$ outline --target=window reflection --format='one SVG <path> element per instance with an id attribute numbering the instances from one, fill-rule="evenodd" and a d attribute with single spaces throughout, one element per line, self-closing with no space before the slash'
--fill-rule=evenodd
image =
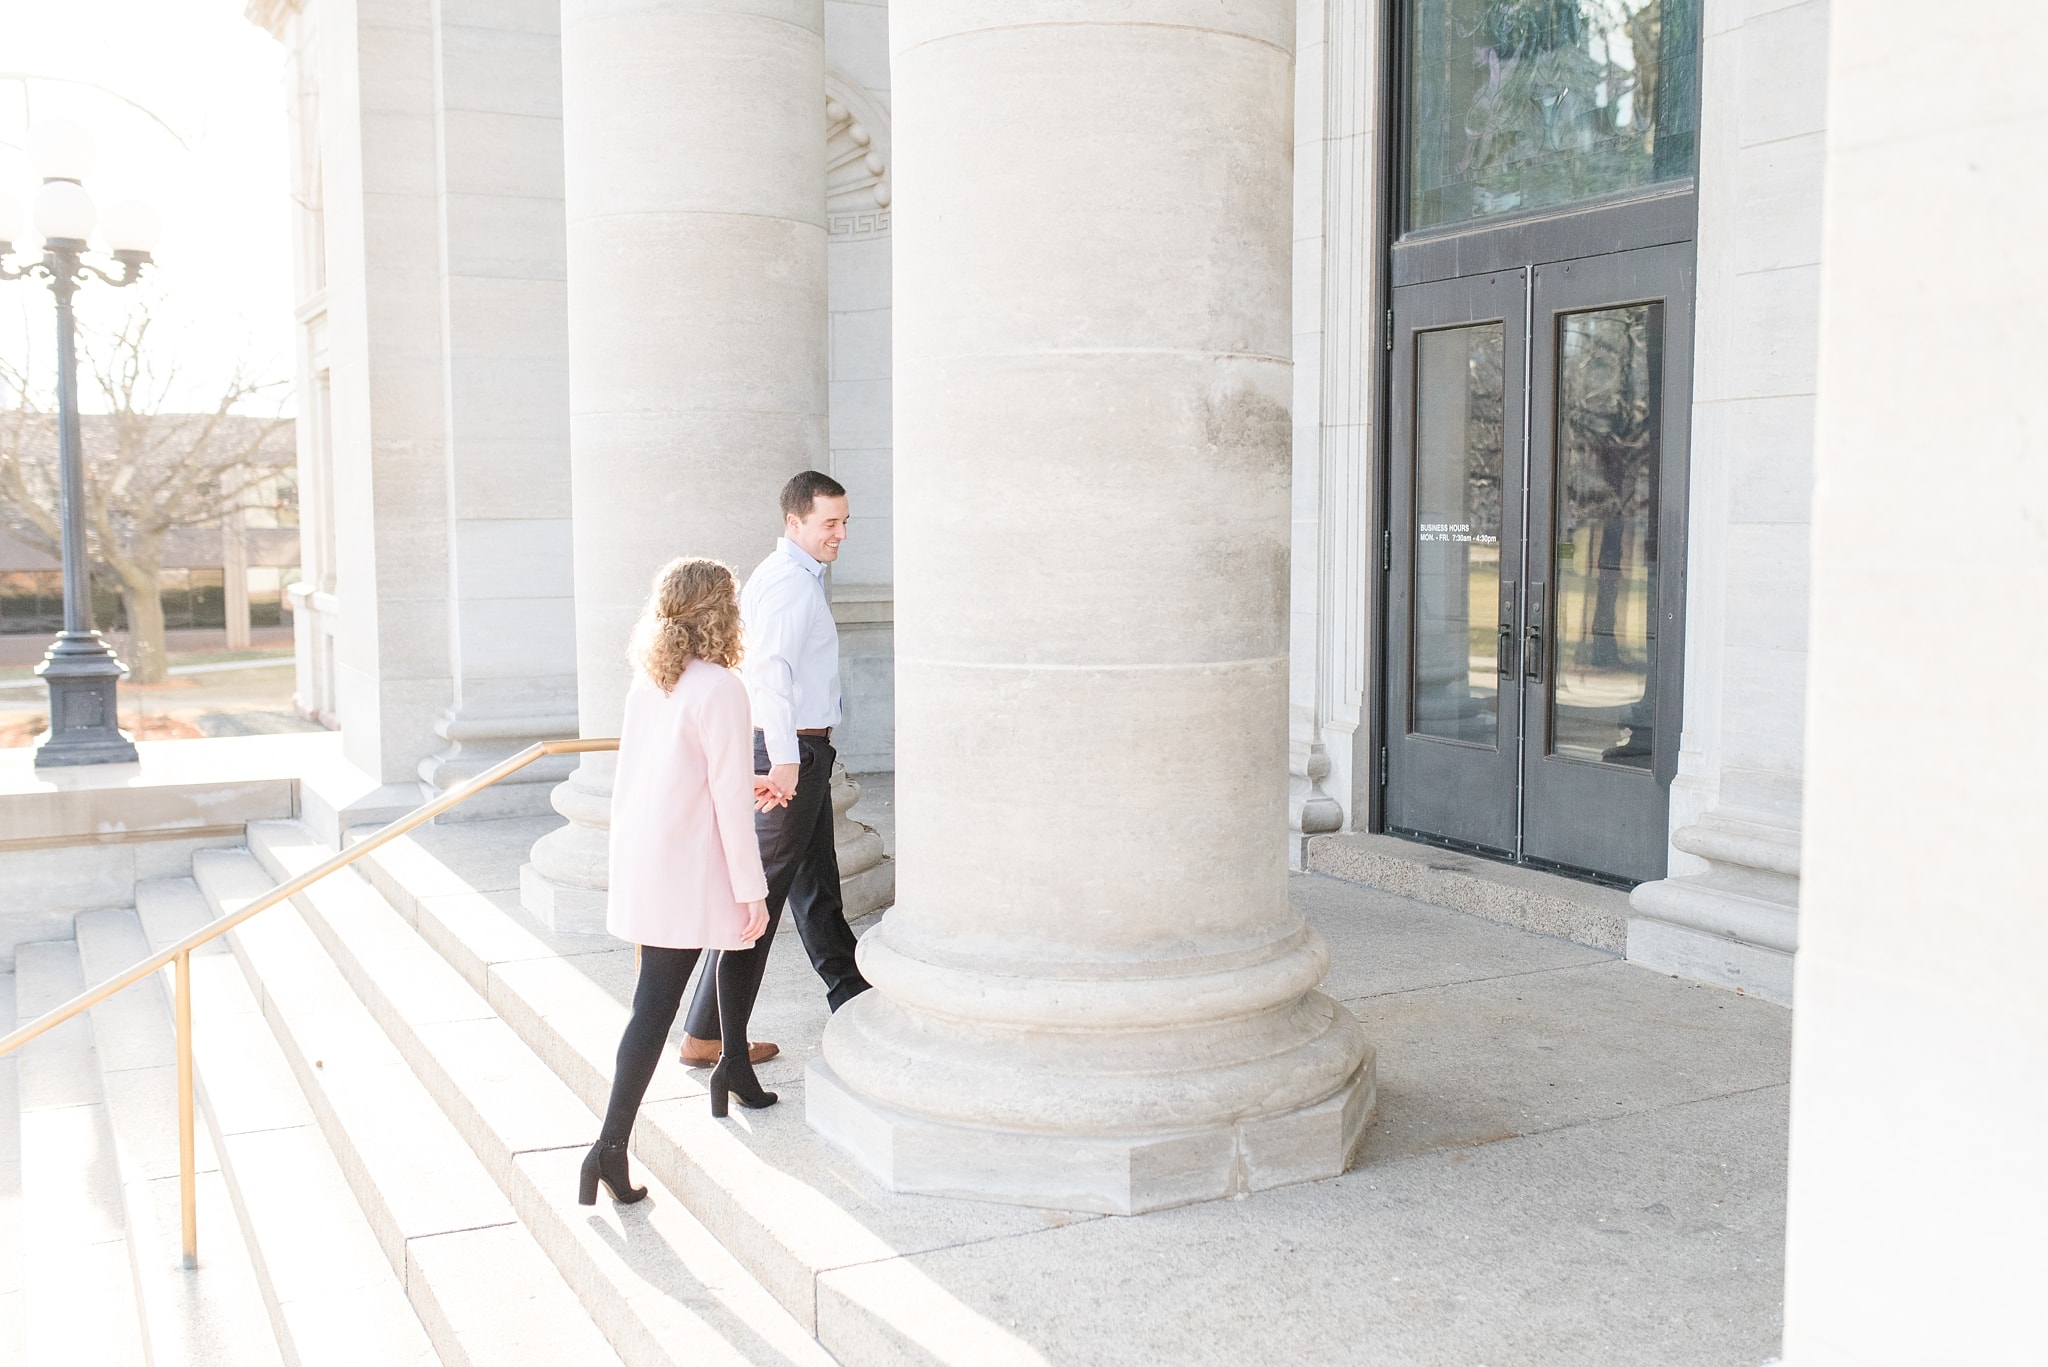
<path id="1" fill-rule="evenodd" d="M 1411 731 L 1424 735 L 1489 744 L 1496 740 L 1499 704 L 1495 625 L 1501 575 L 1501 546 L 1505 333 L 1499 322 L 1421 333 L 1416 341 L 1415 505 Z"/>
<path id="2" fill-rule="evenodd" d="M 1411 40 L 1410 229 L 1424 229 L 1564 204 L 1690 176 L 1695 170 L 1699 0 L 1416 0 Z"/>
<path id="3" fill-rule="evenodd" d="M 1565 315 L 1560 319 L 1555 544 L 1550 751 L 1567 758 L 1647 769 L 1651 764 L 1655 699 L 1654 669 L 1657 550 L 1657 479 L 1660 455 L 1662 308 L 1654 303 Z"/>

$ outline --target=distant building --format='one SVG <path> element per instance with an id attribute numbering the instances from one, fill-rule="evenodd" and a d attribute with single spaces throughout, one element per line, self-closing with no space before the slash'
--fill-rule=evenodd
<path id="1" fill-rule="evenodd" d="M 249 506 L 223 523 L 175 528 L 164 538 L 162 596 L 168 639 L 173 649 L 214 645 L 239 648 L 270 633 L 291 630 L 290 586 L 298 581 L 300 561 L 296 477 L 291 475 L 251 494 Z M 0 500 L 0 662 L 17 663 L 40 657 L 47 637 L 62 628 L 62 575 L 57 557 L 38 543 L 21 516 Z M 102 570 L 95 575 L 94 619 L 98 629 L 117 634 L 127 630 L 125 607 L 114 578 Z M 106 417 L 89 413 L 81 420 L 88 453 L 103 439 Z M 293 439 L 289 425 L 273 439 L 289 447 Z M 253 423 L 258 420 L 231 416 L 228 423 Z M 193 415 L 168 415 L 174 421 Z"/>

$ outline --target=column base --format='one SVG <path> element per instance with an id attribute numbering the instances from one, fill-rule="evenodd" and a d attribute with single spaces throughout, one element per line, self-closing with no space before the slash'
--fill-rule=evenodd
<path id="1" fill-rule="evenodd" d="M 1793 999 L 1793 954 L 1645 917 L 1636 917 L 1629 921 L 1626 957 L 1631 962 L 1653 970 L 1722 986 L 1790 1007 Z"/>
<path id="2" fill-rule="evenodd" d="M 140 759 L 132 739 L 118 725 L 117 685 L 127 672 L 99 632 L 62 632 L 34 671 L 48 685 L 51 729 L 34 751 L 34 768 L 133 763 Z"/>
<path id="3" fill-rule="evenodd" d="M 1799 835 L 1795 815 L 1737 807 L 1709 812 L 1672 835 L 1673 848 L 1707 862 L 1708 870 L 1642 884 L 1631 893 L 1626 958 L 1649 968 L 1734 989 L 1788 1006 L 1792 1004 L 1793 962 L 1798 943 Z"/>
<path id="4" fill-rule="evenodd" d="M 549 879 L 530 862 L 520 865 L 519 886 L 521 906 L 537 917 L 552 931 L 563 934 L 601 934 L 607 931 L 608 893 L 604 890 L 577 886 Z"/>
<path id="5" fill-rule="evenodd" d="M 885 857 L 866 869 L 850 875 L 842 874 L 841 884 L 844 913 L 850 923 L 889 909 L 895 902 L 896 871 L 894 859 Z"/>
<path id="6" fill-rule="evenodd" d="M 32 768 L 138 763 L 139 754 L 134 743 L 126 733 L 114 728 L 103 728 L 84 739 L 62 734 L 51 736 L 35 748 Z"/>
<path id="7" fill-rule="evenodd" d="M 450 744 L 445 750 L 420 761 L 421 796 L 427 801 L 474 777 L 537 741 L 579 735 L 578 722 L 574 712 L 468 716 L 452 709 L 437 722 L 434 730 Z M 567 779 L 578 763 L 575 756 L 555 756 L 535 762 L 436 818 L 440 822 L 541 815 L 550 810 L 551 788 Z"/>
<path id="8" fill-rule="evenodd" d="M 1304 1108 L 1186 1133 L 1131 1136 L 1077 1136 L 971 1127 L 898 1112 L 856 1094 L 844 1084 L 821 1054 L 805 1070 L 806 1118 L 811 1127 L 891 1191 L 1109 1214 L 1137 1213 L 1339 1175 L 1349 1166 L 1376 1106 L 1375 1055 L 1369 1045 L 1358 1068 L 1334 1095 Z"/>
<path id="9" fill-rule="evenodd" d="M 558 933 L 594 934 L 606 931 L 611 785 L 615 756 L 602 753 L 587 755 L 566 781 L 556 786 L 549 796 L 552 807 L 568 821 L 540 838 L 530 850 L 530 861 L 520 867 L 520 905 Z"/>
<path id="10" fill-rule="evenodd" d="M 841 878 L 844 915 L 852 922 L 886 909 L 895 902 L 895 868 L 893 859 L 886 855 L 884 842 L 879 833 L 850 814 L 861 794 L 861 788 L 847 772 L 843 763 L 835 763 L 831 778 L 831 800 L 834 824 L 835 854 Z"/>

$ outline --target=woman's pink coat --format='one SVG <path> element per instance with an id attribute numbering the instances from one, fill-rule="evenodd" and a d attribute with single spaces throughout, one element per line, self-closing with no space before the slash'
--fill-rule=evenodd
<path id="1" fill-rule="evenodd" d="M 672 692 L 665 694 L 643 674 L 637 674 L 627 696 L 612 796 L 608 928 L 613 935 L 641 945 L 680 948 L 738 949 L 746 919 L 744 904 L 767 896 L 754 825 L 752 728 L 746 689 L 739 676 L 713 663 L 697 659 L 688 665 Z"/>

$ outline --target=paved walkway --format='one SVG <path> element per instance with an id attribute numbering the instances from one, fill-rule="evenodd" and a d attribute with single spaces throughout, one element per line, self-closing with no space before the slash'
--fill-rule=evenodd
<path id="1" fill-rule="evenodd" d="M 812 1136 L 801 1116 L 801 1071 L 827 1020 L 820 990 L 792 936 L 780 936 L 756 1019 L 756 1037 L 779 1040 L 786 1053 L 761 1071 L 790 1103 L 744 1117 L 755 1156 L 855 1217 L 897 1255 L 825 1279 L 834 1297 L 885 1302 L 884 1316 L 952 1362 L 1068 1364 L 1456 1364 L 1636 1364 L 1756 1367 L 1777 1352 L 1782 1274 L 1789 1013 L 1765 1002 L 1647 972 L 1603 952 L 1321 876 L 1298 876 L 1293 892 L 1334 950 L 1327 989 L 1360 1017 L 1379 1054 L 1379 1111 L 1356 1168 L 1340 1179 L 1135 1217 L 1080 1217 L 887 1194 Z M 549 821 L 483 821 L 426 828 L 420 843 L 482 887 L 508 887 L 518 859 Z M 604 982 L 618 999 L 630 989 L 628 958 Z M 895 1352 L 880 1343 L 862 1360 L 891 1360 Z"/>

